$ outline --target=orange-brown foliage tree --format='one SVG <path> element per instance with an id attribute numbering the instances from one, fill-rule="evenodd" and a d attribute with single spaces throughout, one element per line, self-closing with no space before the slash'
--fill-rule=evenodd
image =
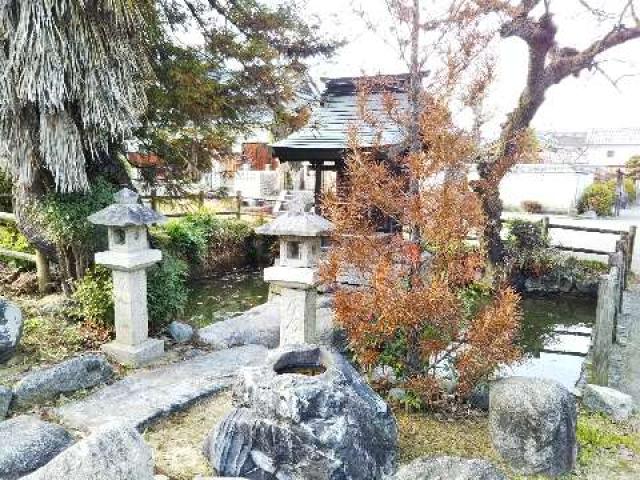
<path id="1" fill-rule="evenodd" d="M 376 119 L 367 110 L 367 100 L 371 85 L 361 85 L 362 124 L 374 128 L 393 119 L 408 133 L 406 144 L 401 149 L 361 149 L 358 144 L 359 125 L 353 127 L 351 152 L 347 160 L 346 180 L 348 185 L 340 195 L 329 195 L 325 200 L 325 210 L 335 226 L 330 252 L 323 270 L 323 278 L 336 286 L 336 317 L 345 330 L 356 361 L 366 369 L 382 364 L 391 365 L 401 377 L 404 385 L 428 403 L 442 398 L 441 372 L 454 370 L 458 391 L 463 398 L 478 381 L 492 374 L 500 365 L 516 360 L 520 353 L 515 343 L 519 322 L 519 296 L 510 288 L 485 271 L 486 256 L 483 246 L 468 245 L 467 238 L 470 232 L 483 232 L 485 220 L 480 199 L 468 183 L 464 164 L 476 154 L 475 135 L 455 125 L 451 105 L 471 107 L 483 98 L 492 76 L 492 64 L 484 58 L 477 67 L 476 61 L 487 38 L 473 21 L 475 11 L 450 11 L 446 21 L 442 16 L 437 22 L 421 18 L 420 25 L 429 25 L 431 35 L 440 29 L 450 38 L 422 84 L 422 90 L 406 109 L 389 95 L 385 102 L 386 120 Z M 390 218 L 396 227 L 392 234 L 379 234 L 377 218 L 381 215 Z M 345 274 L 359 278 L 364 285 L 359 288 L 345 287 L 339 281 Z M 469 293 L 476 290 L 481 283 L 485 293 L 480 302 L 469 305 Z M 408 2 L 397 18 L 416 25 Z"/>

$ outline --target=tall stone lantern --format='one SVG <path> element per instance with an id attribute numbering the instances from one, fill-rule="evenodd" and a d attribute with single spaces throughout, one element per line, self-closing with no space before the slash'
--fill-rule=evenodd
<path id="1" fill-rule="evenodd" d="M 280 302 L 280 345 L 310 343 L 314 343 L 316 339 L 316 304 L 318 277 L 318 263 L 321 247 L 321 238 L 329 233 L 333 228 L 331 223 L 317 214 L 304 211 L 304 200 L 298 196 L 291 203 L 290 209 L 270 223 L 256 229 L 259 234 L 278 236 L 280 244 L 280 255 L 274 266 L 265 269 L 264 274 L 265 281 L 278 285 L 281 291 Z"/>
<path id="2" fill-rule="evenodd" d="M 120 363 L 135 366 L 140 366 L 164 354 L 164 341 L 148 338 L 147 282 L 146 269 L 162 259 L 162 251 L 149 248 L 147 226 L 165 221 L 165 217 L 157 212 L 140 204 L 138 194 L 126 188 L 114 195 L 116 203 L 92 215 L 87 219 L 93 224 L 107 226 L 109 250 L 95 254 L 95 262 L 112 269 L 116 340 L 101 347 L 108 355 Z"/>

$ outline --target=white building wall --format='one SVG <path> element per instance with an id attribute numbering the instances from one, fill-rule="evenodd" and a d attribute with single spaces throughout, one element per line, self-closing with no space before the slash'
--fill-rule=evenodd
<path id="1" fill-rule="evenodd" d="M 584 189 L 594 181 L 594 175 L 592 171 L 578 167 L 567 165 L 539 164 L 517 165 L 505 176 L 500 185 L 500 195 L 506 210 L 521 210 L 523 201 L 534 201 L 540 203 L 546 211 L 566 213 L 574 209 Z M 475 172 L 470 172 L 470 178 L 478 177 Z"/>
<path id="2" fill-rule="evenodd" d="M 629 159 L 635 155 L 640 155 L 640 145 L 589 145 L 576 163 L 596 166 L 624 166 Z"/>

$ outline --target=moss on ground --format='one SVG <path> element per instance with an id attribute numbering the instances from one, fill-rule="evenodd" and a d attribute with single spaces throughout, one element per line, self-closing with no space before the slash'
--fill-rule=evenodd
<path id="1" fill-rule="evenodd" d="M 201 401 L 186 411 L 175 414 L 159 422 L 145 432 L 144 437 L 148 444 L 153 447 L 157 473 L 165 475 L 172 480 L 191 480 L 198 475 L 208 476 L 212 473 L 207 461 L 202 452 L 203 441 L 211 430 L 232 407 L 230 392 L 225 392 L 212 398 Z"/>
<path id="2" fill-rule="evenodd" d="M 406 463 L 421 456 L 436 455 L 448 455 L 472 458 L 483 458 L 489 460 L 504 471 L 510 479 L 517 480 L 526 479 L 541 479 L 542 477 L 525 477 L 514 474 L 501 460 L 491 444 L 488 426 L 488 419 L 484 417 L 472 417 L 460 419 L 449 419 L 429 413 L 406 413 L 401 411 L 396 413 L 399 429 L 400 463 Z M 623 480 L 640 479 L 640 418 L 634 418 L 627 422 L 614 422 L 600 415 L 581 413 L 578 422 L 578 437 L 580 448 L 577 468 L 575 473 L 562 477 L 567 480 Z"/>
<path id="3" fill-rule="evenodd" d="M 17 298 L 8 297 L 7 299 L 20 307 L 24 320 L 23 335 L 16 355 L 0 368 L 0 384 L 10 385 L 14 382 L 25 372 L 34 367 L 57 363 L 79 352 L 87 349 L 87 332 L 82 324 L 70 320 L 64 315 L 44 314 L 41 309 L 42 300 L 35 297 L 21 296 Z"/>

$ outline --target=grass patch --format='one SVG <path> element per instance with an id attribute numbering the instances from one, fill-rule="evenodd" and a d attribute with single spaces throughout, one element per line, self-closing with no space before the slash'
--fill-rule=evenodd
<path id="1" fill-rule="evenodd" d="M 171 480 L 192 480 L 196 475 L 210 476 L 212 472 L 202 452 L 203 441 L 209 432 L 232 407 L 231 400 L 231 392 L 224 392 L 214 397 L 201 401 L 186 411 L 175 414 L 159 422 L 144 433 L 145 440 L 155 451 L 154 455 L 157 473 L 168 476 Z"/>
<path id="2" fill-rule="evenodd" d="M 399 410 L 395 412 L 399 430 L 399 464 L 406 464 L 419 457 L 448 455 L 466 458 L 478 458 L 487 460 L 493 463 L 506 474 L 507 478 L 514 480 L 541 480 L 546 477 L 517 475 L 503 462 L 491 444 L 487 417 L 474 417 L 450 419 L 430 413 L 409 413 Z M 578 419 L 578 440 L 580 445 L 578 462 L 576 472 L 561 477 L 562 480 L 622 480 L 640 478 L 640 419 L 636 418 L 629 422 L 616 423 L 601 415 L 581 413 Z"/>
<path id="3" fill-rule="evenodd" d="M 24 320 L 23 333 L 16 355 L 0 368 L 0 384 L 11 385 L 25 372 L 35 367 L 48 366 L 62 361 L 81 352 L 98 349 L 99 345 L 105 341 L 105 332 L 87 326 L 81 323 L 69 319 L 66 314 L 50 315 L 41 312 L 41 301 L 36 297 L 21 296 L 16 298 L 7 298 L 21 309 Z"/>
<path id="4" fill-rule="evenodd" d="M 622 447 L 634 453 L 640 455 L 640 433 L 634 432 L 632 427 L 626 423 L 617 423 L 600 414 L 581 414 L 578 420 L 577 431 L 578 440 L 581 447 L 580 451 L 579 460 L 580 464 L 584 466 L 591 464 L 602 450 L 606 450 L 617 453 Z"/>

